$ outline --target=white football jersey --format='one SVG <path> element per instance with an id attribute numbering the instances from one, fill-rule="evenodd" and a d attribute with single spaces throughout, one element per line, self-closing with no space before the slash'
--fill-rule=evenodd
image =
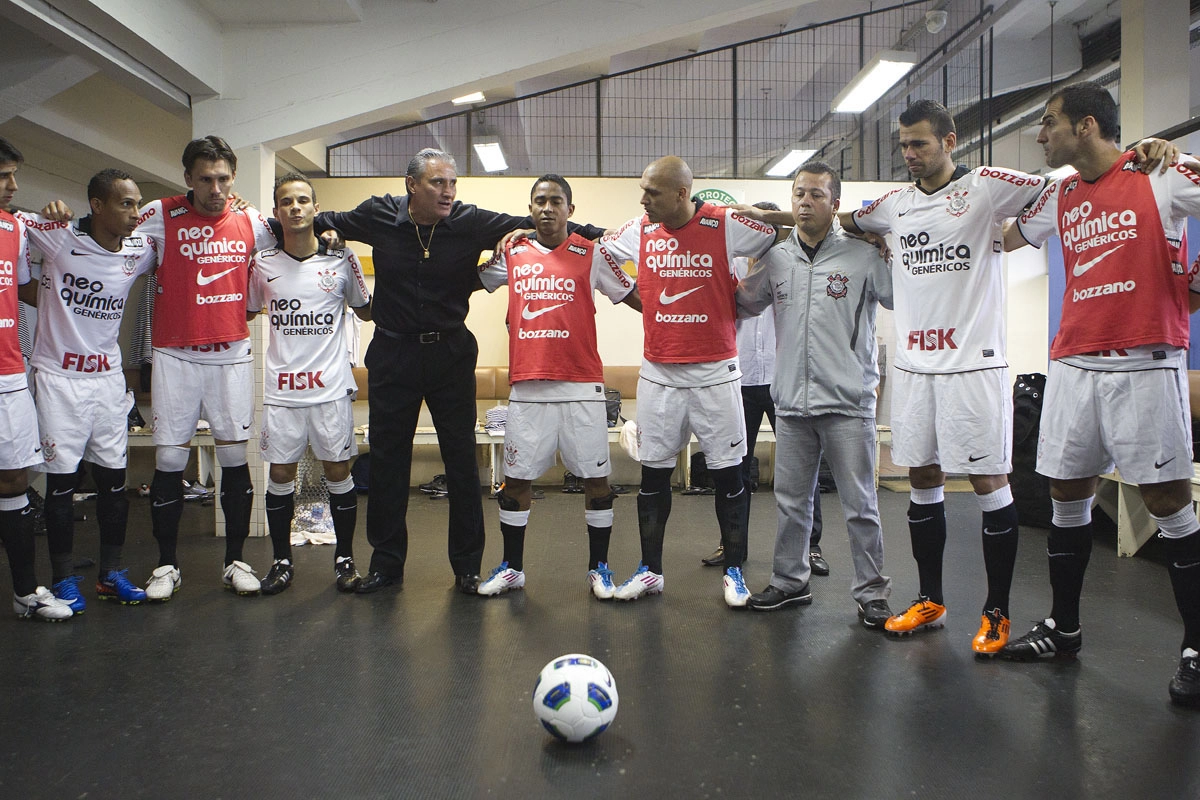
<path id="1" fill-rule="evenodd" d="M 998 167 L 980 167 L 969 171 L 960 166 L 949 184 L 928 195 L 914 184 L 888 193 L 866 207 L 853 212 L 853 220 L 861 230 L 889 236 L 892 255 L 898 369 L 920 373 L 951 373 L 1006 366 L 1005 286 L 1002 268 L 1002 221 L 1017 215 L 1037 197 L 1045 182 L 1044 178 Z"/>
<path id="2" fill-rule="evenodd" d="M 38 293 L 38 310 L 35 339 L 31 362 L 39 370 L 68 377 L 89 377 L 119 372 L 123 365 L 118 340 L 122 316 L 129 293 L 136 278 L 152 271 L 158 263 L 157 252 L 152 242 L 137 233 L 123 239 L 118 253 L 106 250 L 88 233 L 90 217 L 71 222 L 54 222 L 35 215 L 21 214 L 28 231 L 30 246 L 44 254 Z"/>
<path id="3" fill-rule="evenodd" d="M 251 261 L 246 309 L 251 312 L 266 311 L 269 333 L 265 364 L 265 404 L 294 407 L 314 405 L 335 400 L 353 392 L 355 384 L 345 343 L 345 307 L 359 308 L 370 303 L 370 295 L 359 262 L 350 250 L 336 250 L 299 260 L 279 248 L 260 251 Z"/>

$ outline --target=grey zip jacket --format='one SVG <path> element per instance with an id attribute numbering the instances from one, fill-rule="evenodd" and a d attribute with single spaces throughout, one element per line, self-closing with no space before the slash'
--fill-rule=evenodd
<path id="1" fill-rule="evenodd" d="M 811 262 L 800 244 L 796 230 L 759 260 L 739 285 L 736 297 L 740 316 L 761 313 L 768 305 L 774 304 L 777 341 L 777 364 L 771 394 L 780 415 L 809 416 L 828 414 L 874 418 L 876 405 L 875 391 L 879 381 L 877 361 L 876 324 L 877 303 L 891 310 L 893 301 L 891 270 L 872 245 L 846 235 L 836 221 Z"/>

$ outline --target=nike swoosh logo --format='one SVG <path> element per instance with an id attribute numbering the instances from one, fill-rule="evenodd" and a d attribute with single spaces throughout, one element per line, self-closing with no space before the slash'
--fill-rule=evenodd
<path id="1" fill-rule="evenodd" d="M 157 508 L 161 508 L 181 501 L 174 499 L 164 502 L 156 500 L 152 503 L 152 507 Z"/>
<path id="2" fill-rule="evenodd" d="M 781 281 L 777 283 L 775 283 L 775 288 L 777 289 L 779 288 L 787 282 L 785 281 Z"/>
<path id="3" fill-rule="evenodd" d="M 697 286 L 680 293 L 673 295 L 667 295 L 665 288 L 661 291 L 659 299 L 660 303 L 664 305 L 669 305 L 674 303 L 680 299 L 703 288 L 703 286 Z"/>
<path id="4" fill-rule="evenodd" d="M 1173 562 L 1173 566 L 1177 569 L 1190 569 L 1195 567 L 1200 566 L 1200 562 L 1196 562 L 1188 564 L 1181 564 L 1178 562 Z"/>
<path id="5" fill-rule="evenodd" d="M 745 439 L 741 440 L 738 440 L 734 442 L 731 442 L 730 447 L 735 447 L 742 443 Z"/>
<path id="6" fill-rule="evenodd" d="M 526 320 L 531 320 L 551 311 L 566 305 L 566 303 L 561 303 L 559 304 L 542 308 L 531 312 L 527 304 L 522 308 L 522 318 Z"/>
<path id="7" fill-rule="evenodd" d="M 197 283 L 201 286 L 205 286 L 238 269 L 238 265 L 212 275 L 205 275 L 202 268 L 197 275 Z"/>
<path id="8" fill-rule="evenodd" d="M 985 527 L 983 530 L 983 535 L 1002 535 L 1012 533 L 1012 528 L 1001 530 L 990 530 Z"/>
<path id="9" fill-rule="evenodd" d="M 902 217 L 906 215 L 906 214 L 910 212 L 906 210 L 907 211 L 902 211 L 897 214 L 898 217 Z"/>
<path id="10" fill-rule="evenodd" d="M 242 429 L 245 430 L 246 430 L 250 429 L 251 425 L 249 424 L 245 425 L 242 425 Z"/>
<path id="11" fill-rule="evenodd" d="M 930 517 L 918 519 L 908 518 L 908 522 L 911 524 L 918 524 L 928 522 L 934 519 L 931 515 Z"/>
<path id="12" fill-rule="evenodd" d="M 71 252 L 72 255 L 79 256 L 87 256 L 88 254 L 83 252 L 79 252 L 72 248 L 70 252 Z"/>
<path id="13" fill-rule="evenodd" d="M 74 490 L 72 489 L 68 489 L 64 491 L 55 490 L 51 492 L 52 496 L 63 496 L 73 494 Z"/>
<path id="14" fill-rule="evenodd" d="M 124 485 L 119 487 L 111 487 L 110 490 L 111 493 L 119 493 L 125 491 Z"/>
<path id="15" fill-rule="evenodd" d="M 596 466 L 598 467 L 602 467 L 603 465 L 607 463 L 607 459 L 603 460 L 605 461 L 597 462 Z"/>
<path id="16" fill-rule="evenodd" d="M 975 456 L 968 457 L 968 462 L 973 463 L 983 459 L 987 457 L 986 453 L 985 456 L 973 457 Z"/>
<path id="17" fill-rule="evenodd" d="M 266 282 L 269 283 L 277 279 L 282 276 L 273 276 L 266 279 Z"/>
<path id="18" fill-rule="evenodd" d="M 1172 458 L 1160 463 L 1155 460 L 1155 469 L 1159 469 L 1175 460 L 1175 457 Z"/>
<path id="19" fill-rule="evenodd" d="M 355 506 L 348 506 L 344 507 L 338 506 L 333 510 L 339 511 L 343 511 L 356 510 L 358 506 L 354 505 Z"/>
<path id="20" fill-rule="evenodd" d="M 272 507 L 268 506 L 264 509 L 268 512 L 276 512 L 281 511 L 287 508 L 287 506 Z"/>
<path id="21" fill-rule="evenodd" d="M 1116 251 L 1122 248 L 1125 245 L 1122 243 L 1111 248 L 1100 255 L 1086 262 L 1075 265 L 1071 273 L 1076 277 L 1079 277 L 1083 275 L 1101 261 Z"/>

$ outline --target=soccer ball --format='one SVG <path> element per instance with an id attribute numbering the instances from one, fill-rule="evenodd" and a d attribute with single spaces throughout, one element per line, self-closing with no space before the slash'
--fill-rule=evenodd
<path id="1" fill-rule="evenodd" d="M 547 731 L 560 740 L 575 743 L 589 741 L 604 731 L 614 719 L 618 708 L 618 693 L 612 674 L 599 660 L 584 654 L 567 654 L 548 662 L 539 675 L 533 693 L 533 706 L 535 715 Z"/>

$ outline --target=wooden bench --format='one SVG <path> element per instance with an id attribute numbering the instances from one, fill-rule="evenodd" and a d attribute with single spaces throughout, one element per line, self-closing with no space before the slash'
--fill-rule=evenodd
<path id="1" fill-rule="evenodd" d="M 1117 522 L 1117 552 L 1120 557 L 1131 557 L 1157 532 L 1157 526 L 1144 504 L 1138 486 L 1123 480 L 1117 471 L 1100 476 L 1095 503 Z M 1191 487 L 1193 506 L 1200 502 L 1200 464 L 1193 463 L 1193 476 L 1191 480 Z"/>

